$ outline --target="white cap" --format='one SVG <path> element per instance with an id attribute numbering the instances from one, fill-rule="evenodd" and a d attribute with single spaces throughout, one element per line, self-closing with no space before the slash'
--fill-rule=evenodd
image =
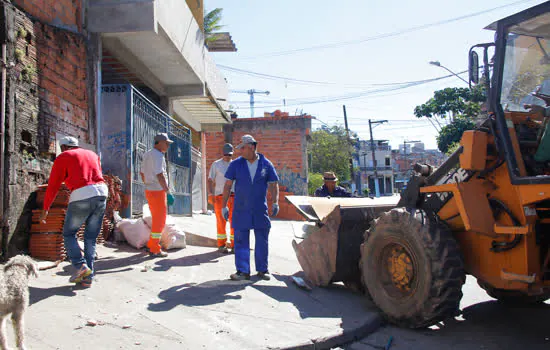
<path id="1" fill-rule="evenodd" d="M 75 138 L 70 136 L 68 136 L 61 138 L 59 141 L 59 145 L 62 146 L 62 145 L 74 147 L 78 147 L 79 145 L 79 143 L 78 139 Z"/>

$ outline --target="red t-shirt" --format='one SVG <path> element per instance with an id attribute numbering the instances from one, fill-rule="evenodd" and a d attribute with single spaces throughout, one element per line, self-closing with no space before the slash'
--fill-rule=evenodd
<path id="1" fill-rule="evenodd" d="M 63 152 L 55 159 L 50 176 L 46 193 L 43 205 L 43 210 L 48 210 L 53 202 L 62 183 L 65 182 L 68 189 L 72 191 L 87 186 L 105 182 L 102 173 L 99 156 L 95 152 L 80 148 L 75 148 Z"/>

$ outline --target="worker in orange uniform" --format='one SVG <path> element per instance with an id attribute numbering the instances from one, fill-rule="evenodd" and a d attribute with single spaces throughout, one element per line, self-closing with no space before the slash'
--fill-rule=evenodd
<path id="1" fill-rule="evenodd" d="M 166 171 L 166 165 L 165 154 L 173 142 L 166 133 L 159 133 L 154 138 L 154 148 L 145 153 L 142 161 L 140 174 L 145 186 L 145 195 L 151 212 L 152 220 L 151 235 L 147 244 L 151 256 L 158 257 L 165 257 L 169 254 L 161 250 L 160 239 L 165 226 L 167 214 L 167 205 L 172 205 L 174 201 L 174 197 L 170 192 L 168 184 L 168 179 Z"/>
<path id="2" fill-rule="evenodd" d="M 217 244 L 219 252 L 225 254 L 233 252 L 234 244 L 234 231 L 232 227 L 230 227 L 230 241 L 227 240 L 226 225 L 227 222 L 222 214 L 223 193 L 224 187 L 226 181 L 225 174 L 232 159 L 234 149 L 230 143 L 226 143 L 223 147 L 223 157 L 215 161 L 212 165 L 210 169 L 208 181 L 209 192 L 212 204 L 213 204 L 216 217 L 217 229 Z M 233 202 L 234 195 L 232 194 L 228 202 L 229 216 L 229 221 L 232 222 Z"/>

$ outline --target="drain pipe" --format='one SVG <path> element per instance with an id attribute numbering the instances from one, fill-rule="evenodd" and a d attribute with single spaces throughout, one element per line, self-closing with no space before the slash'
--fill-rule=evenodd
<path id="1" fill-rule="evenodd" d="M 4 200 L 5 170 L 5 126 L 6 104 L 6 92 L 7 70 L 7 44 L 3 42 L 2 47 L 2 64 L 1 80 L 2 88 L 1 86 L 0 105 L 0 226 L 2 234 L 3 234 L 4 225 L 5 221 L 4 214 Z"/>

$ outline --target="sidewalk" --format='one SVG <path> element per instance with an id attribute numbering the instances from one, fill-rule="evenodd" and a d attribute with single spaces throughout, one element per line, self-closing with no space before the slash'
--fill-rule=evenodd
<path id="1" fill-rule="evenodd" d="M 253 277 L 251 281 L 234 282 L 227 279 L 234 270 L 234 255 L 223 255 L 204 245 L 215 242 L 215 216 L 196 215 L 192 217 L 178 217 L 177 222 L 188 234 L 188 243 L 194 240 L 202 245 L 171 252 L 168 258 L 151 259 L 144 252 L 135 250 L 126 245 L 98 247 L 99 259 L 96 263 L 97 279 L 91 289 L 78 289 L 67 281 L 72 270 L 67 262 L 54 269 L 41 271 L 40 278 L 30 281 L 31 304 L 26 314 L 27 347 L 31 349 L 220 349 L 315 348 L 329 348 L 365 335 L 379 327 L 380 319 L 374 308 L 363 296 L 355 294 L 338 285 L 328 288 L 319 288 L 309 292 L 295 287 L 290 276 L 301 270 L 291 245 L 293 230 L 289 221 L 274 221 L 270 237 L 270 270 L 273 276 L 272 281 L 259 281 Z M 10 345 L 14 345 L 12 328 L 8 326 Z M 96 326 L 87 326 L 89 320 L 97 322 Z M 210 238 L 197 240 L 195 235 Z"/>

